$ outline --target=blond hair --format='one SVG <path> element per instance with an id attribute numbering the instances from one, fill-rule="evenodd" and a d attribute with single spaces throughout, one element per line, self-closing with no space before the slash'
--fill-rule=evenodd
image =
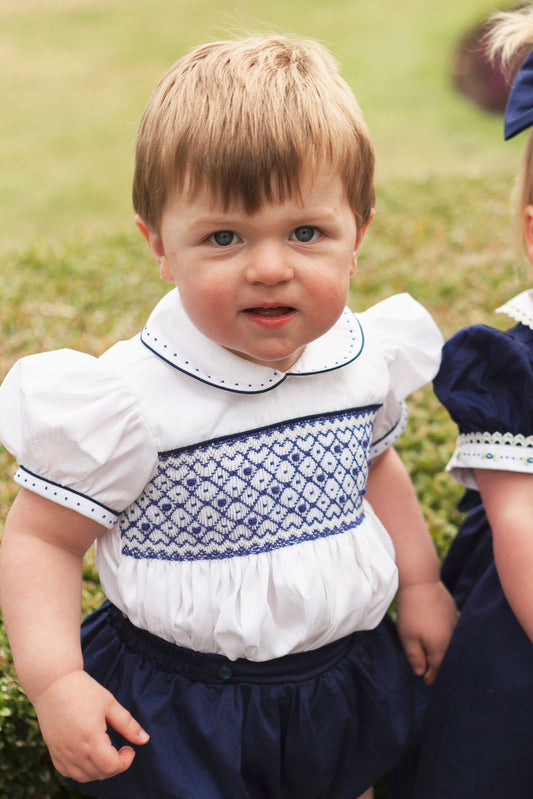
<path id="1" fill-rule="evenodd" d="M 510 11 L 499 12 L 490 17 L 486 40 L 487 50 L 492 59 L 499 61 L 508 82 L 512 83 L 521 64 L 533 47 L 533 2 Z M 526 206 L 533 203 L 533 127 L 529 134 L 514 192 L 515 218 L 515 226 L 518 238 L 523 242 L 523 212 Z"/>
<path id="2" fill-rule="evenodd" d="M 359 225 L 364 225 L 370 218 L 375 201 L 374 184 L 374 153 L 369 133 L 354 95 L 339 73 L 336 61 L 324 47 L 313 41 L 274 35 L 261 35 L 242 39 L 214 42 L 197 47 L 174 64 L 156 86 L 142 119 L 137 139 L 133 195 L 134 208 L 149 227 L 157 231 L 166 201 L 174 190 L 188 191 L 191 196 L 205 185 L 223 205 L 241 204 L 247 212 L 253 213 L 266 202 L 283 201 L 297 192 L 304 173 L 325 166 L 340 177 Z"/>

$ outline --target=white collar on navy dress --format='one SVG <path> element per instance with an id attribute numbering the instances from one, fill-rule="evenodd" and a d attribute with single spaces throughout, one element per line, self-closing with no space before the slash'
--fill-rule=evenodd
<path id="1" fill-rule="evenodd" d="M 497 313 L 504 313 L 533 330 L 533 290 L 526 290 L 513 298 L 497 309 Z"/>
<path id="2" fill-rule="evenodd" d="M 270 390 L 291 375 L 299 376 L 331 371 L 342 367 L 355 360 L 363 350 L 364 338 L 360 323 L 353 313 L 347 308 L 332 328 L 320 338 L 308 344 L 298 360 L 287 373 L 253 363 L 230 352 L 203 335 L 191 322 L 184 309 L 177 289 L 172 289 L 156 306 L 141 334 L 143 344 L 161 358 L 177 369 L 197 379 L 222 389 L 239 393 L 260 393 Z"/>

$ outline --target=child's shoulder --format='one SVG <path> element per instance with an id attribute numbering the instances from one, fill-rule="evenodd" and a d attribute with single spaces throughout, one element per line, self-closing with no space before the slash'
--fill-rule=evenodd
<path id="1" fill-rule="evenodd" d="M 100 358 L 67 348 L 28 356 L 16 362 L 0 386 L 0 440 L 20 465 L 16 482 L 46 496 L 58 493 L 54 487 L 61 486 L 63 498 L 60 504 L 73 505 L 83 513 L 92 513 L 103 524 L 113 524 L 114 517 L 108 511 L 124 493 L 122 489 L 109 492 L 119 475 L 124 486 L 132 481 L 132 462 L 137 468 L 134 480 L 142 486 L 151 470 L 157 452 L 153 434 L 142 408 L 129 385 Z"/>
<path id="2" fill-rule="evenodd" d="M 485 378 L 497 379 L 501 382 L 508 383 L 514 370 L 530 372 L 533 356 L 533 290 L 528 290 L 514 297 L 496 309 L 496 313 L 505 315 L 515 322 L 508 330 L 483 324 L 475 324 L 461 329 L 448 340 L 444 347 L 441 374 L 446 374 L 449 369 L 453 369 L 456 375 L 459 371 L 464 372 L 464 379 L 473 378 L 480 368 Z"/>
<path id="3" fill-rule="evenodd" d="M 527 327 L 522 320 L 506 331 L 486 325 L 476 324 L 460 330 L 447 341 L 443 349 L 442 363 L 434 382 L 435 392 L 442 403 L 448 410 L 462 431 L 495 431 L 532 434 L 533 430 L 533 411 L 530 403 L 523 401 L 533 395 L 533 327 Z"/>
<path id="4" fill-rule="evenodd" d="M 529 329 L 533 330 L 533 288 L 520 293 L 505 303 L 497 309 L 497 313 L 505 314 L 524 326 Z"/>
<path id="5" fill-rule="evenodd" d="M 378 341 L 396 386 L 401 386 L 408 374 L 414 371 L 418 380 L 417 388 L 433 378 L 439 366 L 443 341 L 442 334 L 429 312 L 409 294 L 403 293 L 389 297 L 357 315 L 362 325 L 364 335 L 368 336 L 373 334 Z M 403 394 L 407 396 L 415 388 L 411 388 Z"/>

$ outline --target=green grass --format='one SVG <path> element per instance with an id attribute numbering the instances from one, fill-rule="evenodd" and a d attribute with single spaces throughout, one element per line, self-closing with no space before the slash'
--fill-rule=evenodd
<path id="1" fill-rule="evenodd" d="M 1 0 L 0 5 L 0 69 L 2 73 L 2 117 L 0 159 L 0 252 L 39 236 L 54 239 L 71 235 L 130 231 L 132 213 L 129 193 L 134 142 L 138 122 L 151 90 L 164 70 L 190 46 L 237 30 L 276 30 L 318 38 L 331 47 L 363 108 L 374 137 L 378 160 L 378 180 L 381 186 L 398 177 L 424 177 L 434 173 L 459 175 L 477 174 L 513 163 L 520 143 L 501 146 L 500 120 L 479 111 L 451 90 L 450 67 L 456 42 L 465 29 L 494 8 L 487 0 L 428 2 L 424 0 L 311 0 L 291 2 L 284 0 L 69 0 Z"/>
<path id="2" fill-rule="evenodd" d="M 506 323 L 492 312 L 503 300 L 531 284 L 531 268 L 518 258 L 511 239 L 509 200 L 522 140 L 503 144 L 500 118 L 482 113 L 452 91 L 449 71 L 454 45 L 464 30 L 494 8 L 480 0 L 429 3 L 425 0 L 309 0 L 304 4 L 275 0 L 240 0 L 222 4 L 201 0 L 0 0 L 0 68 L 3 75 L 0 171 L 0 380 L 18 357 L 43 349 L 70 347 L 98 355 L 117 340 L 134 335 L 166 288 L 141 236 L 133 228 L 130 196 L 133 144 L 139 118 L 154 83 L 165 68 L 192 45 L 235 29 L 274 29 L 315 37 L 330 45 L 362 105 L 374 137 L 378 160 L 376 217 L 364 242 L 350 303 L 357 311 L 395 292 L 408 291 L 429 308 L 446 336 L 473 322 Z M 398 446 L 411 472 L 440 555 L 445 552 L 460 520 L 454 506 L 462 491 L 443 472 L 453 448 L 456 430 L 428 387 L 411 397 L 409 425 Z M 11 479 L 16 464 L 0 447 L 0 527 L 16 491 Z M 85 564 L 84 610 L 97 606 L 102 594 L 90 555 Z M 41 799 L 59 799 L 60 789 L 43 765 L 41 785 L 31 794 Z M 0 677 L 7 674 L 10 691 L 15 691 L 7 646 L 0 626 Z M 0 798 L 19 799 L 18 794 L 5 792 L 0 765 Z"/>

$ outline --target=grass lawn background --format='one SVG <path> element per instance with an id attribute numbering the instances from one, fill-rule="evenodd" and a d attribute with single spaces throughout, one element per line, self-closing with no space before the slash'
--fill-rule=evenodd
<path id="1" fill-rule="evenodd" d="M 482 113 L 451 90 L 450 65 L 456 41 L 466 29 L 499 6 L 489 0 L 339 0 L 224 0 L 0 0 L 0 56 L 2 112 L 0 131 L 0 247 L 25 244 L 37 234 L 55 239 L 83 232 L 129 231 L 131 223 L 130 189 L 133 145 L 139 119 L 152 89 L 162 72 L 190 46 L 240 30 L 280 31 L 318 38 L 334 52 L 364 111 L 376 143 L 379 184 L 384 185 L 400 176 L 417 179 L 433 173 L 467 176 L 513 162 L 517 144 L 501 145 L 499 119 Z"/>
<path id="2" fill-rule="evenodd" d="M 239 31 L 280 31 L 318 38 L 332 50 L 362 107 L 374 139 L 377 157 L 377 211 L 360 256 L 350 301 L 359 310 L 397 291 L 408 291 L 429 308 L 446 336 L 468 323 L 485 322 L 505 327 L 506 319 L 493 316 L 493 309 L 508 297 L 531 284 L 531 268 L 515 253 L 510 220 L 510 193 L 525 137 L 504 144 L 501 117 L 484 113 L 452 90 L 450 70 L 455 44 L 469 27 L 503 5 L 482 0 L 331 0 L 282 0 L 230 0 L 224 4 L 203 0 L 0 0 L 0 57 L 2 113 L 0 124 L 0 380 L 18 357 L 44 349 L 68 347 L 99 354 L 117 340 L 135 334 L 166 289 L 142 238 L 134 228 L 130 196 L 134 141 L 139 120 L 150 93 L 161 73 L 190 46 Z M 455 429 L 427 387 L 411 397 L 409 426 L 397 445 L 411 472 L 440 555 L 444 554 L 460 518 L 454 508 L 461 491 L 442 471 L 454 447 Z M 0 446 L 0 527 L 16 491 L 11 479 L 16 464 Z M 85 566 L 84 610 L 94 607 L 102 598 L 90 555 Z M 20 796 L 59 799 L 58 786 L 46 793 L 46 776 L 32 794 L 26 784 Z M 12 679 L 8 651 L 0 629 L 0 672 Z M 0 798 L 19 799 L 14 786 L 6 792 L 0 765 Z M 0 741 L 2 736 L 2 696 L 0 692 Z"/>

